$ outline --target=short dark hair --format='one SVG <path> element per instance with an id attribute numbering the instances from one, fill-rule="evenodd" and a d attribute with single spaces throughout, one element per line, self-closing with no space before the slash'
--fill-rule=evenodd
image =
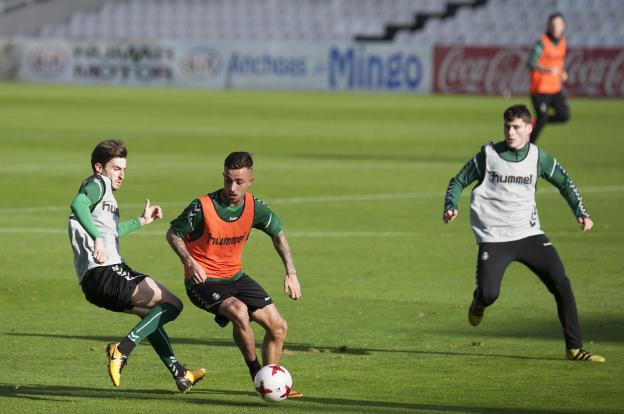
<path id="1" fill-rule="evenodd" d="M 505 124 L 506 123 L 510 122 L 517 118 L 521 119 L 526 123 L 530 123 L 532 117 L 530 112 L 527 106 L 523 104 L 517 104 L 511 106 L 505 110 L 503 116 Z"/>
<path id="2" fill-rule="evenodd" d="M 248 152 L 241 151 L 239 152 L 233 152 L 229 154 L 226 158 L 224 162 L 224 168 L 230 170 L 236 170 L 246 168 L 253 169 L 253 160 L 252 155 Z"/>
<path id="3" fill-rule="evenodd" d="M 98 163 L 104 166 L 109 161 L 114 158 L 127 158 L 127 149 L 124 142 L 120 139 L 109 139 L 101 142 L 95 147 L 91 155 L 91 165 L 94 172 L 95 172 L 95 164 Z"/>
<path id="4" fill-rule="evenodd" d="M 550 25 L 554 19 L 559 18 L 563 19 L 565 22 L 565 19 L 562 13 L 560 12 L 554 12 L 548 16 L 547 24 L 550 26 Z"/>

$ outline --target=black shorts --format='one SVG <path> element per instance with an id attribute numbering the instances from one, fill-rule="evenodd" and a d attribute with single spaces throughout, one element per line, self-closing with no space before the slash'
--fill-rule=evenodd
<path id="1" fill-rule="evenodd" d="M 208 280 L 200 284 L 189 283 L 186 288 L 188 297 L 194 305 L 211 313 L 215 314 L 215 321 L 222 327 L 226 326 L 228 322 L 227 318 L 219 314 L 219 307 L 224 300 L 232 296 L 236 297 L 248 307 L 249 314 L 274 302 L 266 291 L 255 281 L 247 275 L 244 275 L 236 281 L 216 281 Z"/>
<path id="2" fill-rule="evenodd" d="M 82 289 L 87 300 L 94 305 L 116 312 L 123 312 L 133 307 L 132 302 L 132 295 L 136 287 L 144 278 L 148 276 L 135 271 L 124 263 L 121 264 L 97 267 L 90 270 L 86 273 L 81 283 Z"/>

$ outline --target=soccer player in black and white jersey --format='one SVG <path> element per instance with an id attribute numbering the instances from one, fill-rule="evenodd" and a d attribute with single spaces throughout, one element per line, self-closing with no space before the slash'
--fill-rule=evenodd
<path id="1" fill-rule="evenodd" d="M 573 290 L 557 251 L 541 229 L 535 201 L 536 184 L 538 177 L 544 178 L 558 188 L 572 210 L 583 232 L 589 231 L 594 225 L 573 182 L 563 167 L 550 155 L 530 142 L 532 129 L 530 112 L 525 105 L 513 105 L 503 113 L 505 141 L 485 145 L 450 181 L 446 194 L 443 217 L 444 223 L 450 223 L 458 216 L 458 199 L 463 189 L 474 181 L 478 181 L 471 194 L 471 223 L 479 246 L 477 259 L 476 286 L 468 314 L 469 322 L 475 327 L 481 322 L 486 308 L 494 303 L 499 295 L 502 278 L 507 266 L 514 261 L 521 262 L 537 275 L 555 298 L 566 345 L 566 358 L 577 361 L 605 362 L 605 357 L 584 351 Z"/>
<path id="2" fill-rule="evenodd" d="M 93 175 L 84 180 L 71 204 L 71 213 L 68 224 L 70 241 L 74 255 L 74 263 L 78 281 L 87 300 L 93 304 L 112 311 L 135 314 L 141 319 L 120 342 L 107 345 L 108 371 L 114 386 L 119 387 L 121 373 L 131 352 L 146 337 L 172 375 L 179 390 L 185 392 L 206 375 L 204 369 L 194 370 L 186 369 L 177 361 L 163 325 L 177 318 L 182 309 L 182 302 L 164 286 L 149 276 L 133 270 L 126 264 L 119 251 L 119 238 L 164 216 L 160 206 L 152 206 L 148 199 L 141 216 L 120 223 L 119 209 L 113 192 L 120 189 L 125 177 L 127 150 L 122 140 L 112 139 L 99 143 L 92 152 L 91 161 Z"/>

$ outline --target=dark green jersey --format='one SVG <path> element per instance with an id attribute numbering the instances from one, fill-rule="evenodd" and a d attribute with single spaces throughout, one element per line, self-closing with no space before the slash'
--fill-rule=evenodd
<path id="1" fill-rule="evenodd" d="M 204 218 L 200 201 L 197 198 L 190 203 L 178 217 L 171 222 L 171 230 L 179 237 L 186 238 L 190 241 L 197 240 L 202 234 L 204 230 Z M 262 200 L 254 197 L 254 212 L 253 227 L 262 231 L 274 239 L 282 230 L 282 224 L 280 220 Z M 211 198 L 218 214 L 224 221 L 233 221 L 239 218 L 243 210 L 244 203 L 239 206 L 227 206 L 223 204 L 220 195 L 222 190 L 218 190 L 209 194 Z"/>
<path id="2" fill-rule="evenodd" d="M 566 200 L 576 217 L 590 217 L 576 186 L 562 165 L 553 157 L 544 150 L 539 149 L 538 168 L 538 176 L 545 179 L 559 189 L 560 193 Z M 485 175 L 485 155 L 484 146 L 476 155 L 464 165 L 457 175 L 450 180 L 445 199 L 444 207 L 445 211 L 457 209 L 459 198 L 464 188 L 476 181 L 481 182 Z M 512 150 L 508 148 L 505 140 L 494 144 L 494 149 L 502 159 L 511 162 L 517 162 L 525 159 L 529 151 L 529 144 L 518 150 Z"/>

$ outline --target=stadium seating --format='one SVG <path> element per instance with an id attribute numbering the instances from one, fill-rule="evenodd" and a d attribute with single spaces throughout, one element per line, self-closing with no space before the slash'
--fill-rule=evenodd
<path id="1" fill-rule="evenodd" d="M 130 0 L 106 2 L 97 13 L 74 13 L 66 24 L 42 27 L 41 36 L 77 39 L 129 39 L 140 40 L 161 39 L 193 41 L 308 41 L 347 41 L 364 38 L 377 37 L 402 43 L 495 44 L 528 45 L 544 30 L 546 16 L 553 11 L 563 11 L 570 28 L 568 38 L 570 45 L 611 46 L 624 44 L 624 0 L 490 0 L 480 7 L 460 7 L 471 5 L 472 1 L 456 0 L 451 2 L 444 0 Z M 450 2 L 459 6 L 454 14 L 443 16 Z M 428 15 L 422 28 L 415 24 L 417 14 Z M 389 26 L 400 27 L 389 35 L 387 30 Z"/>
<path id="2" fill-rule="evenodd" d="M 545 30 L 547 16 L 558 10 L 564 14 L 569 29 L 567 32 L 568 44 L 572 46 L 624 46 L 624 26 L 617 23 L 624 21 L 624 2 L 617 0 L 524 0 L 520 2 L 513 0 L 490 0 L 481 8 L 461 8 L 454 17 L 441 20 L 430 19 L 422 31 L 404 32 L 397 37 L 397 41 L 408 43 L 434 39 L 437 43 L 493 45 L 530 45 L 535 39 L 537 34 Z"/>

